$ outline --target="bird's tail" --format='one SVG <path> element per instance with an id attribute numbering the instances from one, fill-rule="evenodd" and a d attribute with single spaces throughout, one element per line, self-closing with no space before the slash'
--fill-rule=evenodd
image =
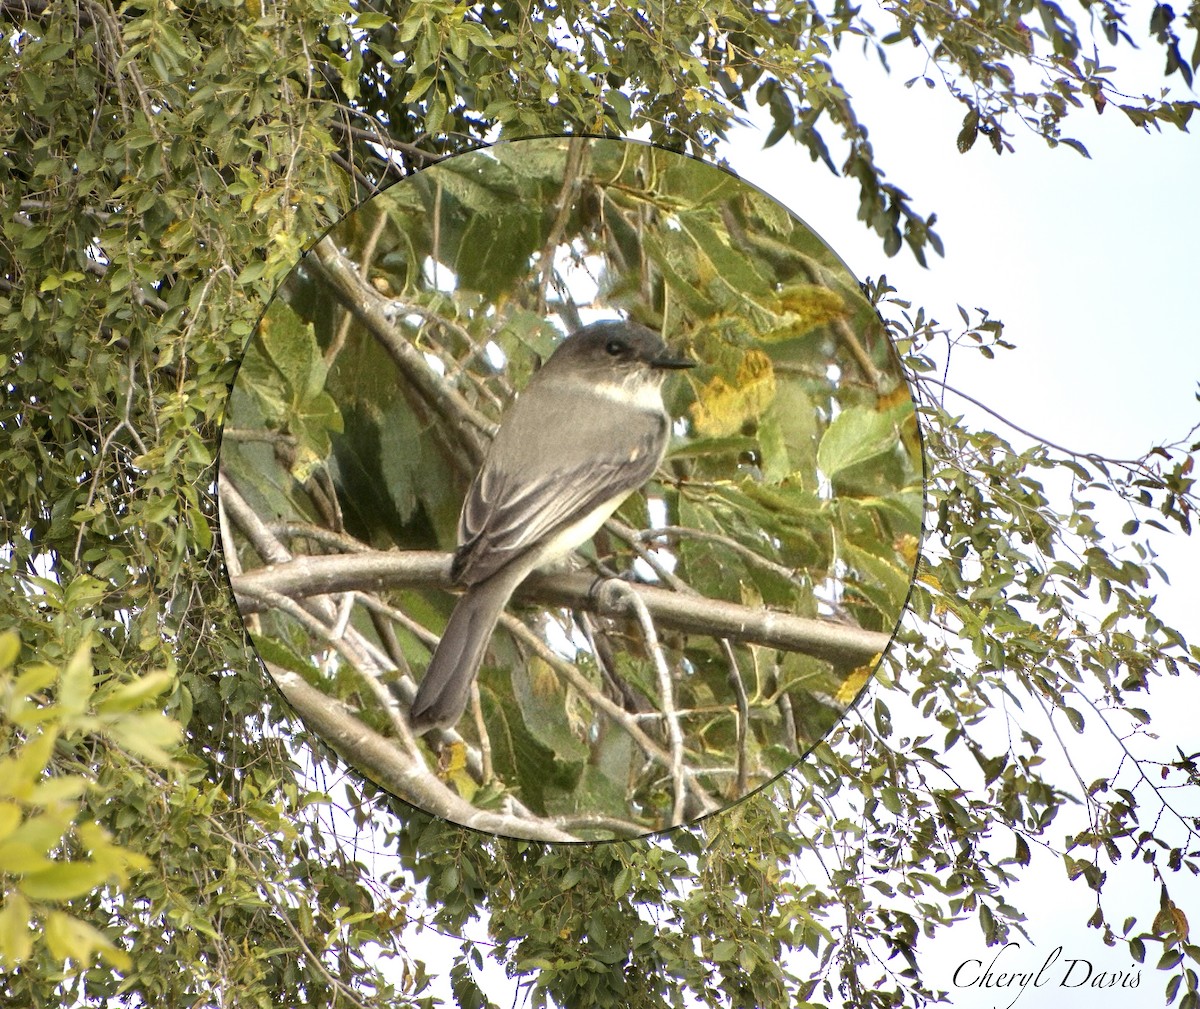
<path id="1" fill-rule="evenodd" d="M 502 570 L 473 586 L 458 600 L 419 687 L 410 710 L 412 730 L 419 735 L 435 727 L 449 727 L 458 722 L 468 703 L 471 685 L 478 671 L 496 623 L 514 589 L 527 571 Z"/>

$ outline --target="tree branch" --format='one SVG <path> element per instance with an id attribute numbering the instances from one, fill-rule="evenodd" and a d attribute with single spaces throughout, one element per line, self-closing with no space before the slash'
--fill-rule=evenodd
<path id="1" fill-rule="evenodd" d="M 577 837 L 544 821 L 525 819 L 476 808 L 444 786 L 419 761 L 412 759 L 392 740 L 379 734 L 359 720 L 344 704 L 308 684 L 297 674 L 268 664 L 267 668 L 274 682 L 308 727 L 328 743 L 354 767 L 393 795 L 404 797 L 426 812 L 476 830 L 541 841 L 579 841 Z"/>
<path id="2" fill-rule="evenodd" d="M 796 616 L 788 613 L 678 593 L 645 584 L 623 583 L 635 592 L 656 622 L 677 630 L 798 652 L 829 661 L 864 664 L 886 649 L 891 635 L 850 625 Z M 456 588 L 450 578 L 450 554 L 426 551 L 390 551 L 338 556 L 297 557 L 289 562 L 243 573 L 230 580 L 243 615 L 263 609 L 257 596 L 265 590 L 296 598 L 355 590 L 369 592 L 392 588 Z M 517 597 L 525 601 L 584 610 L 605 616 L 637 615 L 620 587 L 614 587 L 588 573 L 534 573 L 517 591 Z"/>
<path id="3" fill-rule="evenodd" d="M 402 336 L 396 323 L 397 307 L 396 302 L 385 298 L 363 281 L 351 262 L 344 256 L 330 237 L 326 236 L 315 245 L 304 261 L 320 275 L 340 303 L 361 322 L 388 353 L 408 384 L 433 411 L 454 431 L 475 466 L 481 462 L 484 452 L 483 432 L 489 432 L 495 426 L 432 371 L 419 351 Z"/>

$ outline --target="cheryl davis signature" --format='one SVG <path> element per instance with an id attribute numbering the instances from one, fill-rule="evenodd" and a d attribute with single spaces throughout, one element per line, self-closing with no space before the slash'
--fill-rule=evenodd
<path id="1" fill-rule="evenodd" d="M 954 971 L 952 982 L 956 988 L 977 988 L 983 991 L 991 990 L 1002 996 L 1016 992 L 1003 1009 L 1011 1009 L 1027 988 L 1055 987 L 1069 989 L 1129 989 L 1139 987 L 1141 970 L 1131 963 L 1129 970 L 1098 969 L 1089 959 L 1065 957 L 1062 946 L 1056 947 L 1036 970 L 1017 969 L 1009 965 L 1010 955 L 1001 967 L 1000 960 L 1010 949 L 1020 950 L 1020 943 L 1009 942 L 1000 949 L 986 966 L 981 959 L 968 959 L 961 962 Z"/>

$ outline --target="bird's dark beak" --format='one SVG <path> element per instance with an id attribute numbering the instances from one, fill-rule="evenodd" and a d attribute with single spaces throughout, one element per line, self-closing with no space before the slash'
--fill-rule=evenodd
<path id="1" fill-rule="evenodd" d="M 676 358 L 663 355 L 649 360 L 648 363 L 655 369 L 678 370 L 691 368 L 696 366 L 698 362 L 689 359 L 681 358 Z"/>

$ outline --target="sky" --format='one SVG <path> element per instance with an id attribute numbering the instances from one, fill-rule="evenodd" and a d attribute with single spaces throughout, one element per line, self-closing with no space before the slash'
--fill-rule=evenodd
<path id="1" fill-rule="evenodd" d="M 838 60 L 838 71 L 870 133 L 876 161 L 922 213 L 936 212 L 946 255 L 921 268 L 906 248 L 889 260 L 878 237 L 857 220 L 857 184 L 834 176 L 788 140 L 763 151 L 767 123 L 738 128 L 721 152 L 738 174 L 782 202 L 831 245 L 860 280 L 885 274 L 901 294 L 948 324 L 957 321 L 956 305 L 981 306 L 1006 323 L 1005 337 L 1017 346 L 991 362 L 963 348 L 953 352 L 946 380 L 1027 430 L 1072 449 L 1125 458 L 1183 436 L 1200 418 L 1195 394 L 1200 373 L 1200 334 L 1193 307 L 1200 281 L 1194 244 L 1200 228 L 1199 159 L 1195 136 L 1177 131 L 1144 134 L 1112 106 L 1099 116 L 1089 107 L 1070 115 L 1064 132 L 1087 145 L 1091 161 L 1064 146 L 1053 150 L 1029 131 L 1013 136 L 1016 152 L 997 157 L 983 140 L 965 155 L 954 147 L 964 108 L 941 89 L 903 88 L 903 81 L 924 69 L 916 54 L 892 47 L 890 78 L 872 60 Z M 1109 950 L 1086 925 L 1088 891 L 1066 881 L 1060 862 L 1040 855 L 1010 898 L 1027 913 L 1032 942 L 1004 951 L 994 970 L 1037 971 L 1058 946 L 1063 949 L 1042 986 L 987 988 L 966 984 L 984 971 L 999 951 L 986 949 L 976 924 L 967 922 L 926 946 L 927 983 L 950 991 L 952 1004 L 968 1009 L 1066 1009 L 1161 1004 L 1164 976 L 1153 970 L 1154 953 L 1140 969 L 1137 988 L 1060 987 L 1057 982 L 1075 958 L 1069 981 L 1094 973 L 1135 970 L 1122 944 Z M 1173 584 L 1159 587 L 1158 614 L 1194 640 L 1200 639 L 1195 600 L 1200 598 L 1200 541 L 1162 535 L 1154 543 Z M 1194 713 L 1200 692 L 1193 679 L 1157 684 L 1147 705 L 1163 742 L 1200 748 Z M 1121 899 L 1138 901 L 1139 926 L 1147 925 L 1158 905 L 1158 890 L 1147 873 L 1128 866 L 1109 886 Z M 1072 742 L 1072 758 L 1104 775 L 1112 758 L 1102 740 L 1085 735 Z M 1140 80 L 1160 85 L 1158 52 L 1124 53 L 1119 65 Z M 1020 446 L 1027 441 L 968 403 L 948 396 L 947 405 L 974 426 L 996 429 Z M 460 945 L 423 931 L 413 947 L 433 965 Z M 490 968 L 485 975 L 486 993 L 501 1005 L 513 1004 L 515 984 Z M 1128 515 L 1116 506 L 1097 513 L 1116 536 Z M 1149 6 L 1129 20 L 1140 35 L 1149 16 Z M 1171 88 L 1177 97 L 1191 97 L 1177 77 Z M 1200 910 L 1200 887 L 1189 893 Z M 433 990 L 449 995 L 441 979 Z"/>

